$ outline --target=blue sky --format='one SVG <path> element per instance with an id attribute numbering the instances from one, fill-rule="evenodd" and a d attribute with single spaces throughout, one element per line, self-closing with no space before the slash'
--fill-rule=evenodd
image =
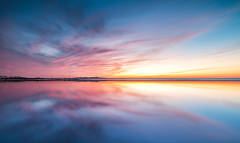
<path id="1" fill-rule="evenodd" d="M 239 1 L 210 1 L 166 1 L 152 0 L 148 1 L 144 0 L 122 1 L 75 1 L 59 1 L 55 0 L 51 1 L 11 1 L 1 0 L 0 5 L 0 74 L 9 76 L 48 77 L 100 76 L 109 77 L 240 77 L 240 5 Z"/>

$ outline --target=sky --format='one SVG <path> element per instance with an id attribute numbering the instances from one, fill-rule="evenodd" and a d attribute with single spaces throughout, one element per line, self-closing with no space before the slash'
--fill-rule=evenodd
<path id="1" fill-rule="evenodd" d="M 50 77 L 77 77 L 90 76 L 122 78 L 133 78 L 137 77 L 150 78 L 240 78 L 240 1 L 228 0 L 168 0 L 89 0 L 85 1 L 73 0 L 34 0 L 30 1 L 22 0 L 0 0 L 0 76 Z"/>

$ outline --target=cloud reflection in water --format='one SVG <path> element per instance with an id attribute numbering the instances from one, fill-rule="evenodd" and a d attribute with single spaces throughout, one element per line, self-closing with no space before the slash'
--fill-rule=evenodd
<path id="1" fill-rule="evenodd" d="M 240 142 L 240 114 L 239 110 L 240 106 L 239 82 L 210 82 L 206 83 L 202 82 L 63 82 L 60 81 L 56 82 L 12 82 L 0 83 L 0 143 L 11 142 L 22 142 L 26 143 L 37 142 Z"/>

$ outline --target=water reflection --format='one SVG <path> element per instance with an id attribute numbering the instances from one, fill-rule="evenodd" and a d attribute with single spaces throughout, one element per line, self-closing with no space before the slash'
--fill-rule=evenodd
<path id="1" fill-rule="evenodd" d="M 240 142 L 240 82 L 137 82 L 116 82 L 112 81 L 104 82 L 81 82 L 59 81 L 51 81 L 43 82 L 5 82 L 0 83 L 0 143 L 10 143 L 21 142 L 25 143 L 40 142 L 48 143 L 53 142 L 117 142 Z"/>

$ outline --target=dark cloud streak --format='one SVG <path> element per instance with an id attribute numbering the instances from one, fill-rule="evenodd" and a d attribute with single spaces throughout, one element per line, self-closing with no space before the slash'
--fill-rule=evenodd
<path id="1" fill-rule="evenodd" d="M 78 73 L 90 71 L 98 71 L 97 76 L 104 71 L 105 73 L 114 72 L 119 73 L 130 69 L 129 65 L 140 64 L 146 62 L 151 62 L 158 59 L 166 59 L 166 57 L 160 57 L 161 52 L 172 48 L 178 44 L 181 43 L 208 31 L 217 22 L 213 20 L 212 15 L 206 17 L 205 8 L 203 13 L 198 11 L 208 4 L 204 2 L 198 7 L 196 2 L 192 2 L 188 5 L 188 1 L 184 1 L 180 8 L 175 6 L 181 3 L 174 1 L 175 5 L 170 2 L 162 1 L 118 1 L 74 0 L 70 1 L 60 0 L 36 0 L 32 1 L 22 0 L 17 1 L 13 0 L 1 0 L 0 5 L 0 56 L 5 58 L 1 62 L 0 68 L 9 70 L 6 65 L 16 65 L 16 67 L 27 67 L 24 63 L 29 63 L 36 72 L 45 69 L 53 70 L 63 69 L 70 74 L 72 70 Z M 217 15 L 217 17 L 227 13 L 220 10 Z M 193 11 L 190 13 L 184 13 L 189 10 Z M 176 14 L 175 11 L 184 11 Z M 214 7 L 210 1 L 210 7 Z M 192 10 L 197 6 L 198 10 Z M 171 7 L 173 10 L 166 9 Z M 128 67 L 128 69 L 123 68 Z"/>

